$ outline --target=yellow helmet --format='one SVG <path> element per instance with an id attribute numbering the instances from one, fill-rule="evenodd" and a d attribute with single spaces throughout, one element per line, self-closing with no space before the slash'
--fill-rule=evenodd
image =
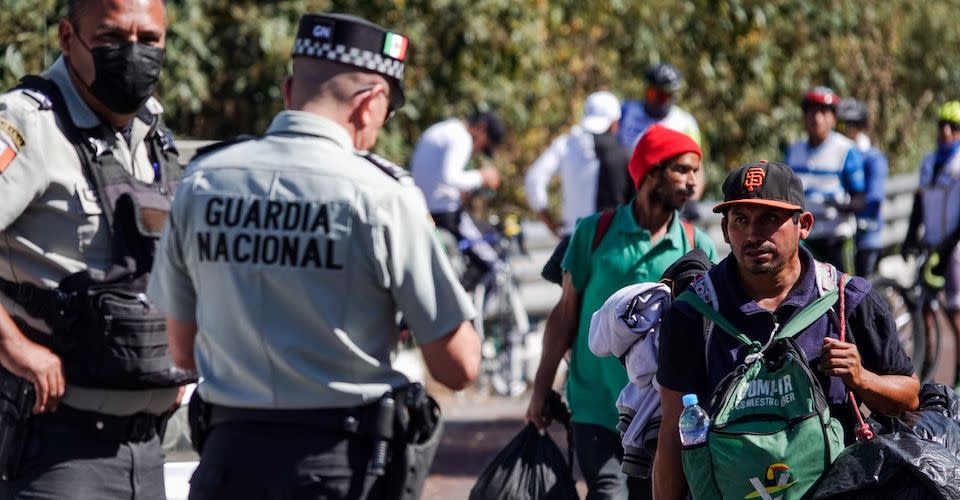
<path id="1" fill-rule="evenodd" d="M 955 101 L 949 101 L 945 103 L 940 107 L 937 120 L 960 124 L 960 101 L 953 100 Z"/>

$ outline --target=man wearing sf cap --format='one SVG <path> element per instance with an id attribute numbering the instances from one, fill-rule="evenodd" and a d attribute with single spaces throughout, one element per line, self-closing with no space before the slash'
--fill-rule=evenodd
<path id="1" fill-rule="evenodd" d="M 590 498 L 625 498 L 628 491 L 643 498 L 649 495 L 649 482 L 628 477 L 620 471 L 623 451 L 617 429 L 618 415 L 616 404 L 620 392 L 628 380 L 625 368 L 616 358 L 597 358 L 588 348 L 588 334 L 592 316 L 613 293 L 625 286 L 641 282 L 656 282 L 670 264 L 695 247 L 703 249 L 712 260 L 716 250 L 708 236 L 681 223 L 678 210 L 694 191 L 697 171 L 701 165 L 700 150 L 694 141 L 683 134 L 655 124 L 640 138 L 630 162 L 629 171 L 637 193 L 630 203 L 619 205 L 616 210 L 588 216 L 577 224 L 563 261 L 562 292 L 560 300 L 548 317 L 544 335 L 542 354 L 525 418 L 540 428 L 546 427 L 552 418 L 544 413 L 544 402 L 566 350 L 571 349 L 567 394 L 572 414 L 577 460 L 587 484 Z"/>
<path id="2" fill-rule="evenodd" d="M 438 409 L 420 388 L 392 367 L 390 357 L 397 345 L 396 313 L 402 313 L 421 350 L 432 377 L 457 391 L 472 382 L 479 368 L 479 340 L 469 321 L 476 314 L 433 233 L 424 198 L 401 168 L 368 153 L 390 112 L 404 103 L 402 80 L 408 42 L 404 36 L 348 14 L 303 16 L 293 50 L 293 73 L 282 85 L 286 110 L 276 116 L 265 136 L 205 152 L 192 163 L 178 193 L 162 240 L 149 293 L 166 312 L 172 351 L 179 366 L 198 368 L 202 379 L 192 428 L 202 449 L 200 463 L 191 481 L 191 499 L 300 498 L 417 498 L 439 438 Z"/>
<path id="3" fill-rule="evenodd" d="M 590 94 L 586 100 L 582 119 L 570 132 L 559 137 L 537 159 L 530 167 L 525 176 L 526 195 L 530 206 L 547 225 L 550 230 L 558 237 L 568 236 L 572 232 L 577 220 L 593 213 L 625 203 L 633 196 L 634 189 L 631 185 L 627 168 L 629 153 L 617 143 L 614 134 L 619 126 L 620 106 L 618 99 L 610 92 L 602 91 Z M 563 206 L 561 223 L 557 223 L 547 208 L 547 186 L 558 170 L 561 178 Z"/>
<path id="4" fill-rule="evenodd" d="M 420 136 L 410 160 L 410 172 L 416 184 L 424 193 L 430 213 L 439 228 L 449 231 L 457 240 L 468 240 L 470 245 L 464 252 L 468 258 L 474 275 L 481 276 L 499 264 L 499 256 L 492 246 L 485 241 L 476 223 L 463 206 L 463 198 L 468 194 L 483 187 L 497 189 L 500 184 L 499 171 L 492 165 L 486 164 L 475 170 L 466 170 L 473 154 L 481 153 L 490 158 L 505 138 L 506 128 L 501 118 L 494 112 L 477 112 L 467 119 L 452 118 L 431 126 Z"/>
<path id="5" fill-rule="evenodd" d="M 724 201 L 713 209 L 723 214 L 722 230 L 732 253 L 706 274 L 715 291 L 713 301 L 719 313 L 751 339 L 765 345 L 779 326 L 786 324 L 793 315 L 819 297 L 817 265 L 810 252 L 800 246 L 800 241 L 808 236 L 815 221 L 806 209 L 801 181 L 785 164 L 760 162 L 741 166 L 729 174 L 723 185 Z M 882 297 L 862 278 L 851 278 L 845 289 L 847 324 L 855 343 L 841 342 L 834 323 L 823 316 L 793 337 L 820 381 L 834 417 L 851 429 L 853 416 L 845 398 L 849 389 L 874 412 L 893 415 L 916 408 L 919 382 L 897 338 L 895 324 Z M 721 380 L 744 361 L 747 350 L 728 335 L 706 334 L 702 315 L 685 302 L 675 302 L 661 323 L 658 381 L 661 387 L 662 419 L 654 468 L 654 495 L 656 499 L 677 500 L 685 498 L 687 488 L 681 463 L 678 423 L 682 409 L 681 394 L 696 393 L 700 401 L 707 401 Z"/>

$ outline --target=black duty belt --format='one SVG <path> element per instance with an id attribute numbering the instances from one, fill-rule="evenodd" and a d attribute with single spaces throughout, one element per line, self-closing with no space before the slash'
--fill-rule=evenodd
<path id="1" fill-rule="evenodd" d="M 53 289 L 43 288 L 27 283 L 14 283 L 0 278 L 0 292 L 7 296 L 21 306 L 30 316 L 49 318 L 54 312 L 61 318 L 70 312 L 75 306 L 74 302 L 75 297 Z"/>
<path id="2" fill-rule="evenodd" d="M 78 432 L 106 441 L 127 442 L 141 442 L 150 440 L 157 435 L 157 427 L 161 416 L 145 413 L 139 413 L 128 416 L 109 415 L 76 409 L 65 405 L 60 405 L 56 412 L 36 415 L 34 422 L 46 428 Z"/>
<path id="3" fill-rule="evenodd" d="M 214 404 L 210 404 L 210 427 L 233 423 L 284 424 L 285 425 L 305 425 L 313 427 L 319 430 L 339 432 L 369 436 L 376 436 L 376 425 L 378 405 L 375 403 L 352 408 L 310 409 L 259 409 L 228 407 Z"/>

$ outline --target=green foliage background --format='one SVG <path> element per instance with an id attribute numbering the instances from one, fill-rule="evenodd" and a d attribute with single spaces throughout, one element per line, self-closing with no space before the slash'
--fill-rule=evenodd
<path id="1" fill-rule="evenodd" d="M 727 170 L 748 159 L 780 159 L 782 147 L 802 134 L 798 99 L 806 88 L 821 83 L 867 101 L 872 113 L 871 136 L 890 156 L 895 171 L 913 170 L 924 150 L 933 147 L 935 108 L 946 99 L 960 97 L 960 35 L 957 0 L 839 0 L 835 1 L 667 0 L 290 0 L 269 2 L 245 0 L 168 0 L 168 49 L 165 73 L 159 93 L 167 108 L 167 121 L 181 137 L 212 139 L 262 131 L 282 105 L 277 84 L 290 67 L 288 57 L 299 16 L 306 12 L 338 11 L 356 14 L 404 33 L 411 39 L 406 79 L 408 104 L 388 126 L 377 147 L 381 154 L 403 163 L 422 129 L 448 116 L 466 114 L 478 107 L 500 109 L 513 133 L 495 161 L 508 176 L 498 196 L 501 206 L 523 207 L 522 172 L 554 136 L 576 122 L 585 95 L 597 89 L 611 89 L 623 98 L 642 97 L 644 69 L 653 62 L 669 62 L 680 68 L 688 81 L 678 103 L 697 117 L 704 135 L 711 193 Z M 41 70 L 57 56 L 56 30 L 66 2 L 50 0 L 5 0 L 0 19 L 0 87 L 10 88 L 21 75 Z"/>

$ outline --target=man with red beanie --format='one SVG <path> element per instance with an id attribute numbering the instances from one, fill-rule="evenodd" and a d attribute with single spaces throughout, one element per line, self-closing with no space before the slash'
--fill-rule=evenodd
<path id="1" fill-rule="evenodd" d="M 616 427 L 618 420 L 616 401 L 628 378 L 624 366 L 615 357 L 599 358 L 590 352 L 587 339 L 592 315 L 610 295 L 625 286 L 641 282 L 656 282 L 669 265 L 695 247 L 703 249 L 712 261 L 716 255 L 714 244 L 700 229 L 689 239 L 680 220 L 679 209 L 694 193 L 702 156 L 699 146 L 685 134 L 655 124 L 647 130 L 637 143 L 629 165 L 630 174 L 636 188 L 635 198 L 611 212 L 594 214 L 579 221 L 563 260 L 562 296 L 547 320 L 541 358 L 526 418 L 543 430 L 552 418 L 544 412 L 544 402 L 566 350 L 571 350 L 567 395 L 572 414 L 577 459 L 589 490 L 589 498 L 651 498 L 650 480 L 629 477 L 621 472 L 622 450 L 620 435 Z"/>

